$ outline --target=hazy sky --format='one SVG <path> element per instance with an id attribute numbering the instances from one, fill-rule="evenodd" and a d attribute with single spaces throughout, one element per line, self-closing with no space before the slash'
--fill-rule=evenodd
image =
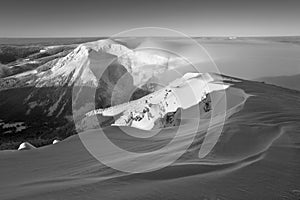
<path id="1" fill-rule="evenodd" d="M 250 35 L 300 35 L 300 0 L 291 1 L 287 0 L 257 1 L 240 1 L 227 0 L 215 1 L 209 0 L 203 1 L 177 0 L 158 0 L 160 1 L 149 0 L 145 1 L 141 0 L 130 1 L 126 0 L 119 1 L 111 0 L 104 1 L 96 0 L 83 0 L 79 1 L 71 0 L 0 0 L 0 37 L 64 37 L 109 36 L 128 29 L 147 26 L 156 26 L 174 29 L 185 33 L 192 36 L 207 36 L 240 35 L 245 36 Z"/>

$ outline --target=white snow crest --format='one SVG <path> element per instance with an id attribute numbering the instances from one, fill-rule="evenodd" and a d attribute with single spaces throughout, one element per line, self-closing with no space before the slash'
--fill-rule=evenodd
<path id="1" fill-rule="evenodd" d="M 117 118 L 112 126 L 129 126 L 145 130 L 150 130 L 154 128 L 156 121 L 164 117 L 167 113 L 174 112 L 179 108 L 186 109 L 196 105 L 204 99 L 208 93 L 220 90 L 224 90 L 230 86 L 222 83 L 214 83 L 214 79 L 209 74 L 195 73 L 186 73 L 183 77 L 172 82 L 168 86 L 137 100 L 115 106 L 105 109 L 94 110 L 86 114 L 88 116 L 99 114 L 106 116 L 115 116 L 121 114 L 121 116 Z"/>

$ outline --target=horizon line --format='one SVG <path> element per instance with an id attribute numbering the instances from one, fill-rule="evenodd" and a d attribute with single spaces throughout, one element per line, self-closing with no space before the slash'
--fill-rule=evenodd
<path id="1" fill-rule="evenodd" d="M 70 39 L 74 38 L 112 38 L 109 36 L 36 36 L 38 37 L 30 36 L 26 36 L 14 37 L 16 36 L 8 37 L 1 37 L 0 35 L 0 39 L 48 39 L 52 38 L 55 39 L 55 38 L 59 39 L 70 38 Z M 189 36 L 192 38 L 217 38 L 230 37 L 245 38 L 266 37 L 300 37 L 300 35 L 250 35 L 246 36 L 230 35 L 219 36 L 215 35 L 207 35 L 203 36 Z M 132 37 L 141 38 L 147 37 L 160 38 L 168 37 L 173 38 L 181 38 L 180 36 L 125 36 L 121 37 L 112 37 L 115 38 L 128 38 Z M 184 38 L 183 36 L 181 37 Z"/>

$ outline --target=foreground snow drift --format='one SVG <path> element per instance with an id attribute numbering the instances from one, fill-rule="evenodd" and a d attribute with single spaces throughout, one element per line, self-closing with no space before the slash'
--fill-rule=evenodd
<path id="1" fill-rule="evenodd" d="M 207 129 L 207 120 L 203 119 L 195 140 L 183 156 L 169 166 L 158 171 L 136 174 L 123 173 L 108 167 L 94 158 L 83 145 L 80 139 L 81 135 L 85 135 L 90 142 L 95 142 L 100 148 L 103 142 L 94 139 L 100 134 L 98 129 L 91 130 L 69 138 L 56 145 L 51 145 L 31 151 L 0 152 L 0 199 L 20 199 L 24 200 L 43 199 L 155 199 L 177 198 L 182 199 L 221 198 L 228 199 L 297 199 L 297 189 L 299 185 L 300 174 L 299 143 L 300 120 L 299 103 L 300 96 L 298 92 L 251 81 L 232 82 L 233 85 L 226 90 L 226 96 L 228 104 L 228 111 L 235 112 L 226 122 L 221 137 L 211 153 L 203 159 L 198 158 L 199 149 L 203 142 L 203 137 Z M 104 129 L 108 136 L 119 146 L 132 152 L 152 152 L 168 144 L 176 131 L 176 127 L 165 129 L 155 137 L 142 140 L 136 139 L 125 134 L 120 127 L 109 127 Z M 194 123 L 187 122 L 182 130 L 187 137 L 182 137 L 175 148 L 169 149 L 166 154 L 161 154 L 162 157 L 176 153 L 176 151 L 189 136 L 189 130 Z M 121 157 L 115 152 L 110 152 L 104 155 L 113 162 L 124 164 L 129 158 L 134 166 L 135 157 Z M 145 132 L 151 132 L 123 126 L 136 135 Z M 241 89 L 252 96 L 244 103 L 245 98 Z M 217 92 L 211 95 L 218 95 Z M 151 165 L 151 162 L 145 164 Z"/>

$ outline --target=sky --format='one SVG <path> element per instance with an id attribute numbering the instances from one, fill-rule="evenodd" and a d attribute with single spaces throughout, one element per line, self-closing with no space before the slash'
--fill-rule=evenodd
<path id="1" fill-rule="evenodd" d="M 180 0 L 182 1 L 170 0 L 161 0 L 157 1 L 151 0 L 144 1 L 138 0 L 131 1 L 127 0 L 118 1 L 114 0 L 108 0 L 104 1 L 98 0 L 83 0 L 79 1 L 71 0 L 0 0 L 0 37 L 91 37 L 110 36 L 129 29 L 141 27 L 160 27 L 173 29 L 184 33 L 191 36 L 229 36 L 233 35 L 242 36 L 275 36 L 300 35 L 300 0 L 247 1 L 227 0 L 220 1 L 210 0 L 202 1 Z"/>

